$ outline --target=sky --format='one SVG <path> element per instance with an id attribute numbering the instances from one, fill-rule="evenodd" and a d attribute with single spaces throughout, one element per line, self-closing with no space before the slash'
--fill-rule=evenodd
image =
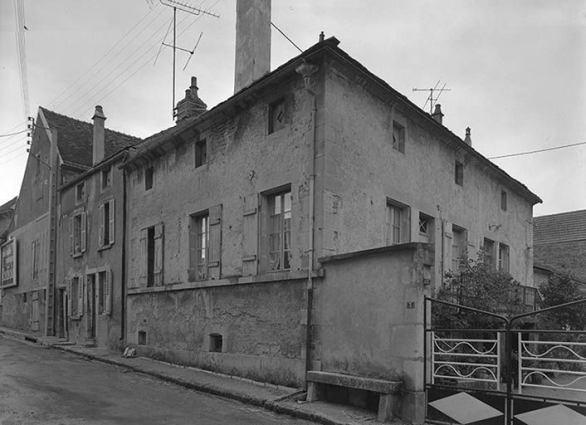
<path id="1" fill-rule="evenodd" d="M 544 200 L 534 207 L 534 216 L 586 209 L 586 2 L 579 0 L 366 0 L 362 2 L 345 0 L 273 0 L 271 20 L 291 41 L 272 29 L 271 70 L 300 53 L 317 42 L 321 31 L 340 40 L 339 47 L 423 109 L 429 92 L 412 90 L 446 86 L 440 97 L 446 127 L 464 139 L 466 126 L 471 128 L 473 147 L 488 158 L 581 143 L 580 145 L 524 155 L 493 159 L 493 162 Z M 172 9 L 156 0 L 0 0 L 0 205 L 18 195 L 27 159 L 26 116 L 36 117 L 39 106 L 91 123 L 95 105 L 103 105 L 107 128 L 144 138 L 173 125 L 172 49 L 161 43 L 172 44 Z M 176 102 L 182 98 L 193 75 L 198 78 L 199 94 L 210 108 L 232 96 L 234 88 L 235 24 L 236 0 L 179 0 L 202 11 L 198 15 L 177 11 L 177 47 L 176 60 Z"/>

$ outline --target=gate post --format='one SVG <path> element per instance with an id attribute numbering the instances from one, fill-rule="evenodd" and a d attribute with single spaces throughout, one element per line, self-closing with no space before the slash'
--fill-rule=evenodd
<path id="1" fill-rule="evenodd" d="M 511 332 L 512 322 L 507 317 L 506 321 L 505 340 L 505 353 L 506 371 L 505 375 L 507 392 L 506 403 L 506 425 L 512 425 L 512 417 L 513 419 L 512 410 L 512 368 L 513 366 L 511 361 L 512 359 L 512 339 Z"/>

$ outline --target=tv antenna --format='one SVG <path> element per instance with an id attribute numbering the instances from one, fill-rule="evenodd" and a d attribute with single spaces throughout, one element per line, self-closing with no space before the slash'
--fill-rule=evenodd
<path id="1" fill-rule="evenodd" d="M 165 43 L 165 39 L 163 40 L 161 48 L 163 46 L 171 47 L 173 50 L 173 69 L 172 73 L 173 75 L 172 82 L 173 80 L 172 97 L 172 116 L 175 117 L 174 113 L 175 107 L 176 77 L 176 51 L 180 50 L 191 54 L 190 55 L 183 69 L 185 70 L 202 37 L 203 33 L 201 33 L 192 50 L 179 47 L 177 47 L 176 40 L 176 31 L 177 27 L 176 23 L 177 9 L 193 15 L 205 15 L 217 18 L 221 17 L 220 16 L 196 7 L 174 0 L 160 0 L 160 4 L 173 8 L 173 19 L 172 23 L 173 27 L 173 43 L 171 44 Z M 167 34 L 165 36 L 166 39 Z"/>
<path id="2" fill-rule="evenodd" d="M 441 79 L 440 81 L 439 79 L 434 88 L 425 89 L 419 88 L 413 88 L 412 91 L 429 91 L 429 95 L 422 109 L 425 109 L 428 103 L 430 104 L 430 114 L 433 114 L 433 109 L 435 104 L 441 95 L 445 91 L 451 91 L 451 89 L 445 88 L 447 83 L 445 83 L 441 88 L 437 88 L 439 87 Z M 434 93 L 438 93 L 436 97 L 434 97 Z"/>

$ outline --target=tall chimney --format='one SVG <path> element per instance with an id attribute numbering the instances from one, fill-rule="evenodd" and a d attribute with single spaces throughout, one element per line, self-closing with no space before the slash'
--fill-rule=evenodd
<path id="1" fill-rule="evenodd" d="M 237 0 L 236 35 L 235 78 L 234 92 L 237 93 L 270 71 L 271 29 L 270 25 L 271 17 L 271 0 Z"/>
<path id="2" fill-rule="evenodd" d="M 92 118 L 93 122 L 93 151 L 92 162 L 94 166 L 103 160 L 105 155 L 105 122 L 106 118 L 100 105 L 95 106 L 95 112 Z"/>
<path id="3" fill-rule="evenodd" d="M 198 95 L 197 78 L 193 76 L 191 78 L 191 86 L 185 91 L 185 98 L 178 102 L 175 109 L 175 115 L 177 123 L 186 118 L 193 117 L 198 117 L 207 111 L 207 105 L 200 99 Z"/>
<path id="4" fill-rule="evenodd" d="M 440 104 L 436 104 L 435 107 L 433 114 L 431 116 L 434 120 L 440 124 L 442 124 L 444 114 L 442 113 Z"/>
<path id="5" fill-rule="evenodd" d="M 471 131 L 470 127 L 467 127 L 464 141 L 467 145 L 471 146 L 472 144 L 471 135 Z"/>

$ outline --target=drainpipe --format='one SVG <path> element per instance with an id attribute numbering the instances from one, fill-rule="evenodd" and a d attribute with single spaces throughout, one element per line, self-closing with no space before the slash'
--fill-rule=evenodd
<path id="1" fill-rule="evenodd" d="M 306 361 L 306 373 L 312 369 L 311 361 L 312 343 L 312 313 L 314 289 L 313 276 L 312 276 L 314 265 L 314 219 L 315 209 L 314 205 L 315 187 L 315 168 L 316 146 L 316 130 L 317 100 L 316 93 L 311 89 L 312 77 L 317 71 L 317 66 L 308 63 L 304 61 L 296 68 L 296 72 L 303 77 L 306 90 L 312 98 L 311 127 L 311 137 L 310 152 L 311 158 L 309 164 L 309 189 L 308 234 L 308 264 L 307 287 L 307 306 L 306 329 L 306 345 L 305 349 Z M 307 381 L 305 381 L 305 390 L 307 390 Z"/>
<path id="2" fill-rule="evenodd" d="M 125 291 L 126 281 L 126 239 L 127 205 L 127 189 L 126 185 L 127 181 L 127 170 L 123 169 L 122 171 L 123 181 L 123 207 L 122 230 L 122 251 L 121 282 L 121 331 L 120 340 L 125 347 L 126 343 L 125 332 L 126 326 L 126 295 Z M 126 159 L 126 156 L 123 160 L 123 163 Z"/>

